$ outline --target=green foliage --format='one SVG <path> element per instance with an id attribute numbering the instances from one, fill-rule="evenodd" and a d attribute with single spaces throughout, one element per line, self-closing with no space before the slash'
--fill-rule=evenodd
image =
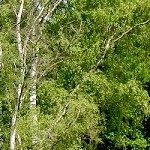
<path id="1" fill-rule="evenodd" d="M 63 149 L 71 148 L 72 143 L 78 143 L 79 141 L 79 136 L 81 139 L 82 133 L 83 135 L 86 131 L 91 137 L 91 139 L 95 140 L 96 136 L 99 132 L 98 128 L 103 128 L 97 126 L 99 121 L 99 112 L 97 106 L 93 103 L 93 99 L 83 94 L 85 93 L 78 93 L 74 95 L 69 94 L 66 90 L 60 87 L 53 81 L 44 81 L 39 88 L 39 92 L 37 93 L 40 93 L 38 100 L 39 98 L 39 104 L 41 108 L 41 112 L 48 115 L 46 118 L 43 116 L 45 120 L 49 115 L 50 118 L 50 122 L 44 121 L 46 122 L 43 122 L 47 128 L 47 130 L 51 130 L 52 134 L 54 134 L 54 141 L 53 141 L 49 139 L 52 144 L 54 145 L 54 149 Z M 68 103 L 69 103 L 69 105 L 66 110 L 65 114 L 61 117 L 63 117 L 60 121 L 59 118 L 63 112 L 65 107 L 64 106 Z M 48 124 L 52 124 L 49 128 Z M 48 129 L 51 128 L 53 129 Z"/>
<path id="2" fill-rule="evenodd" d="M 146 126 L 149 122 L 150 114 L 149 102 L 150 84 L 150 25 L 148 21 L 150 17 L 150 4 L 148 0 L 78 0 L 69 0 L 67 4 L 61 3 L 55 12 L 42 28 L 43 34 L 39 43 L 37 42 L 39 49 L 38 76 L 37 77 L 37 108 L 34 110 L 38 117 L 37 124 L 37 130 L 32 129 L 32 113 L 29 109 L 29 88 L 30 80 L 29 76 L 34 45 L 31 40 L 28 44 L 26 74 L 23 88 L 24 100 L 17 116 L 17 133 L 20 137 L 21 145 L 18 137 L 16 138 L 17 144 L 17 149 L 33 149 L 31 142 L 32 134 L 37 134 L 38 142 L 34 149 L 41 149 L 45 150 L 49 149 L 60 150 L 83 150 L 112 149 L 117 150 L 121 149 L 128 150 L 128 149 L 139 150 L 149 149 L 150 142 L 149 139 L 149 130 Z M 20 79 L 19 58 L 16 45 L 16 40 L 14 31 L 15 23 L 15 16 L 12 9 L 7 1 L 1 5 L 0 24 L 0 40 L 2 44 L 3 54 L 3 67 L 0 71 L 0 98 L 2 106 L 2 121 L 0 124 L 2 127 L 2 149 L 9 149 L 9 139 L 11 127 L 10 122 L 16 99 L 16 89 Z M 32 18 L 28 18 L 28 9 L 33 13 L 32 4 L 25 1 L 21 25 L 22 35 L 23 39 L 27 33 L 28 23 L 32 22 Z M 108 50 L 106 52 L 106 46 L 108 41 L 113 35 L 113 38 L 110 43 Z M 97 67 L 97 62 L 103 57 L 102 61 Z M 18 3 L 14 1 L 15 8 L 18 8 Z"/>

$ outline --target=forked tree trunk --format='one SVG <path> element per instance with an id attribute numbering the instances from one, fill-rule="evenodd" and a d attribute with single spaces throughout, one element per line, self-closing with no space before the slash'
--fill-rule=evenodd
<path id="1" fill-rule="evenodd" d="M 20 77 L 17 89 L 17 96 L 15 105 L 14 112 L 12 116 L 11 130 L 10 139 L 10 150 L 15 150 L 15 146 L 16 142 L 15 143 L 17 129 L 16 128 L 17 117 L 18 111 L 20 104 L 23 100 L 22 95 L 23 86 L 25 74 L 25 69 L 26 63 L 25 65 L 26 55 L 26 50 L 28 43 L 31 40 L 29 39 L 37 40 L 35 35 L 34 34 L 35 38 L 31 35 L 32 31 L 36 29 L 37 31 L 37 27 L 38 25 L 40 29 L 39 23 L 39 21 L 41 26 L 42 26 L 52 14 L 56 9 L 58 5 L 63 1 L 61 0 L 56 0 L 52 8 L 49 6 L 51 5 L 49 1 L 46 2 L 45 7 L 39 8 L 41 7 L 37 7 L 37 15 L 36 13 L 34 17 L 33 15 L 34 20 L 31 24 L 29 28 L 29 30 L 26 34 L 26 36 L 23 42 L 22 41 L 21 38 L 21 31 L 20 26 L 21 18 L 23 10 L 24 0 L 20 0 L 20 4 L 18 13 L 16 14 L 17 18 L 16 27 L 16 35 L 17 47 L 19 55 L 20 65 Z M 38 133 L 37 120 L 36 104 L 37 102 L 36 88 L 37 76 L 37 66 L 38 58 L 36 55 L 33 59 L 31 66 L 30 79 L 30 94 L 29 92 L 30 100 L 30 112 L 31 112 L 30 116 L 32 123 L 31 122 L 32 141 L 31 141 L 33 145 L 37 144 L 38 137 L 37 134 Z M 38 3 L 38 0 L 33 0 L 37 6 Z M 23 47 L 22 44 L 22 42 L 23 43 Z"/>
<path id="2" fill-rule="evenodd" d="M 20 7 L 19 5 L 19 10 L 17 15 L 16 28 L 16 39 L 17 43 L 18 57 L 19 55 L 18 59 L 20 62 L 19 66 L 20 72 L 20 76 L 18 81 L 18 85 L 16 93 L 17 93 L 16 96 L 17 94 L 16 100 L 14 106 L 14 111 L 12 115 L 11 125 L 10 138 L 10 150 L 15 150 L 16 142 L 16 134 L 17 130 L 16 128 L 17 116 L 20 104 L 20 103 L 22 100 L 22 91 L 24 80 L 25 73 L 24 62 L 24 52 L 22 47 L 21 32 L 20 25 L 22 13 L 23 10 L 24 0 L 21 0 Z"/>

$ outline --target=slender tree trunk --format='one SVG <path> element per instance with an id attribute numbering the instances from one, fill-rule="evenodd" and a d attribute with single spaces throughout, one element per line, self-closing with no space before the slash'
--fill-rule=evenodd
<path id="1" fill-rule="evenodd" d="M 26 53 L 27 45 L 29 44 L 30 40 L 34 42 L 35 41 L 37 41 L 37 36 L 35 32 L 36 29 L 36 31 L 40 31 L 41 26 L 42 26 L 57 8 L 62 1 L 63 0 L 56 0 L 51 9 L 50 5 L 51 7 L 51 2 L 48 0 L 46 1 L 44 6 L 40 5 L 37 0 L 32 0 L 36 6 L 37 8 L 37 13 L 33 14 L 34 15 L 29 17 L 33 17 L 33 21 L 30 26 L 28 31 L 27 32 L 23 42 L 22 43 L 21 34 L 21 30 L 20 25 L 22 13 L 23 12 L 24 0 L 20 0 L 20 4 L 18 13 L 16 15 L 17 19 L 16 26 L 16 35 L 17 47 L 19 55 L 20 67 L 20 75 L 17 90 L 17 95 L 16 102 L 14 107 L 14 111 L 12 117 L 11 127 L 10 142 L 10 150 L 15 150 L 16 140 L 16 131 L 17 133 L 16 125 L 18 114 L 17 116 L 18 112 L 20 105 L 20 104 L 23 100 L 23 96 L 22 95 L 24 79 L 25 75 L 26 57 Z M 31 123 L 32 140 L 33 148 L 38 142 L 38 137 L 37 132 L 38 134 L 37 117 L 36 107 L 37 101 L 36 87 L 37 81 L 37 70 L 38 56 L 34 56 L 31 66 L 30 79 L 30 94 L 29 92 L 30 100 L 30 110 L 31 114 L 30 117 L 32 122 Z M 36 46 L 36 44 L 33 44 L 33 50 Z M 38 53 L 36 50 L 32 52 L 34 53 Z M 34 32 L 34 35 L 31 34 Z"/>
<path id="2" fill-rule="evenodd" d="M 15 105 L 14 112 L 12 116 L 11 126 L 10 141 L 10 150 L 15 150 L 16 142 L 16 134 L 17 130 L 16 128 L 17 116 L 20 104 L 20 103 L 22 100 L 22 91 L 24 80 L 25 73 L 24 62 L 24 52 L 22 47 L 21 32 L 20 25 L 22 13 L 23 10 L 24 0 L 19 1 L 21 2 L 19 8 L 18 15 L 17 13 L 16 29 L 16 35 L 17 47 L 19 56 L 18 60 L 19 58 L 20 64 L 20 75 L 18 83 L 17 92 L 16 90 L 17 96 L 16 101 L 14 105 Z"/>
<path id="3" fill-rule="evenodd" d="M 2 68 L 2 52 L 1 41 L 0 44 L 0 71 Z"/>
<path id="4" fill-rule="evenodd" d="M 15 106 L 15 111 L 12 117 L 11 126 L 10 140 L 10 150 L 15 150 L 15 149 L 16 141 L 15 143 L 16 137 L 16 126 L 14 125 L 16 125 L 17 111 L 17 106 Z"/>
<path id="5" fill-rule="evenodd" d="M 32 61 L 30 76 L 30 110 L 31 116 L 30 116 L 32 124 L 31 125 L 32 139 L 31 141 L 33 146 L 35 146 L 37 144 L 38 140 L 37 131 L 38 133 L 37 118 L 37 114 L 36 110 L 37 98 L 36 88 L 37 80 L 37 70 L 38 56 L 34 56 L 33 60 Z"/>

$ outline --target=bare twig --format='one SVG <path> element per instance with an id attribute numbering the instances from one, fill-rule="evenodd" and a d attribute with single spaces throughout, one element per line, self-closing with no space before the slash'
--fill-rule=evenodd
<path id="1" fill-rule="evenodd" d="M 17 134 L 18 142 L 20 146 L 20 150 L 22 150 L 22 143 L 21 138 L 19 134 Z"/>
<path id="2" fill-rule="evenodd" d="M 43 77 L 47 71 L 47 70 L 52 68 L 58 64 L 64 61 L 62 60 L 61 60 L 57 62 L 52 64 L 53 65 L 51 65 L 47 67 L 44 68 L 48 68 L 44 70 L 39 77 L 38 76 L 37 82 L 41 79 L 42 75 Z"/>
<path id="3" fill-rule="evenodd" d="M 150 19 L 149 19 L 145 21 L 135 25 L 135 27 L 146 24 L 150 22 Z"/>
<path id="4" fill-rule="evenodd" d="M 50 137 L 51 135 L 51 131 L 55 128 L 53 127 L 57 127 L 56 126 L 61 120 L 66 113 L 67 110 L 70 104 L 69 101 L 60 111 L 58 115 L 58 117 L 51 128 L 49 129 L 47 129 L 46 133 L 45 131 L 46 135 L 46 136 Z"/>
<path id="5" fill-rule="evenodd" d="M 103 54 L 98 62 L 97 61 L 96 68 L 103 62 L 103 61 L 107 53 L 109 48 L 110 48 L 112 43 L 111 43 L 113 39 L 114 36 L 111 36 L 107 41 L 105 47 L 104 46 L 104 50 Z"/>
<path id="6" fill-rule="evenodd" d="M 12 1 L 10 1 L 10 3 L 16 17 L 17 17 L 17 13 Z"/>
<path id="7" fill-rule="evenodd" d="M 74 125 L 74 124 L 77 120 L 79 117 L 81 111 L 79 110 L 74 120 L 68 124 L 68 125 L 67 129 L 73 125 Z"/>
<path id="8" fill-rule="evenodd" d="M 43 18 L 43 23 L 45 23 L 49 17 L 51 17 L 52 14 L 63 0 L 57 0 L 54 5 L 52 9 L 50 6 L 50 4 L 47 12 L 47 13 Z"/>
<path id="9" fill-rule="evenodd" d="M 113 40 L 114 43 L 121 39 L 123 37 L 127 34 L 132 30 L 138 26 L 146 24 L 150 21 L 150 19 L 148 19 L 148 20 L 135 25 L 132 27 L 131 27 L 120 35 L 119 37 Z"/>
<path id="10" fill-rule="evenodd" d="M 56 121 L 55 120 L 54 126 L 57 125 L 57 124 L 62 118 L 66 113 L 66 111 L 68 108 L 70 104 L 71 103 L 67 103 L 63 108 L 61 111 L 59 116 Z"/>

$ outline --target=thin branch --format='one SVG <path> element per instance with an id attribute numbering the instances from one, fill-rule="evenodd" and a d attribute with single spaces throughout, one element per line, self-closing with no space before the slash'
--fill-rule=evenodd
<path id="1" fill-rule="evenodd" d="M 70 104 L 71 103 L 67 103 L 60 111 L 58 117 L 54 123 L 52 127 L 53 128 L 47 129 L 48 130 L 44 133 L 46 133 L 46 136 L 50 137 L 50 134 L 51 132 L 54 128 L 61 120 L 66 113 L 67 110 Z"/>
<path id="2" fill-rule="evenodd" d="M 43 77 L 41 76 L 45 76 L 44 75 L 47 71 L 47 70 L 52 68 L 58 64 L 64 61 L 62 60 L 59 61 L 55 63 L 54 63 L 48 67 L 45 68 L 48 68 L 44 70 L 39 77 L 38 76 L 37 82 Z"/>
<path id="3" fill-rule="evenodd" d="M 131 27 L 123 33 L 117 38 L 114 40 L 113 41 L 114 43 L 121 39 L 123 37 L 127 34 L 132 30 L 138 26 L 147 24 L 150 20 L 149 18 L 148 20 L 135 25 L 132 27 Z"/>
<path id="4" fill-rule="evenodd" d="M 150 22 L 150 19 L 149 19 L 145 21 L 135 25 L 135 27 L 146 24 L 149 22 Z"/>
<path id="5" fill-rule="evenodd" d="M 48 12 L 45 17 L 42 16 L 42 14 L 43 14 L 45 10 L 47 5 L 48 5 L 49 1 L 50 0 L 47 0 L 47 1 L 43 7 L 42 7 L 37 16 L 32 23 L 30 28 L 26 36 L 24 41 L 23 50 L 25 50 L 31 34 L 32 34 L 32 30 L 34 29 L 36 25 L 40 23 L 41 25 L 45 23 L 47 21 L 41 19 L 44 18 L 45 20 L 45 18 L 49 17 L 49 15 L 53 13 L 57 7 L 61 2 L 62 0 L 57 1 L 52 9 L 51 10 L 49 6 Z"/>
<path id="6" fill-rule="evenodd" d="M 60 122 L 63 117 L 66 113 L 66 111 L 71 104 L 72 103 L 68 102 L 67 103 L 60 112 L 59 114 L 60 114 L 56 121 L 55 122 L 53 127 L 49 130 L 47 131 L 48 135 L 50 132 L 54 127 L 55 126 L 56 126 L 58 122 Z M 96 68 L 93 68 L 88 72 L 85 74 L 80 84 L 77 85 L 74 89 L 74 90 L 68 95 L 73 96 L 74 93 L 78 90 L 79 90 L 82 84 L 87 78 L 90 73 L 94 71 L 97 67 L 97 65 L 101 62 L 98 62 L 95 67 Z M 113 36 L 109 38 L 105 46 L 104 55 L 101 57 L 104 58 L 107 51 L 110 47 L 111 39 L 112 41 Z M 80 111 L 79 111 L 76 118 L 71 124 L 75 122 L 77 119 L 80 113 Z"/>
<path id="7" fill-rule="evenodd" d="M 10 4 L 12 8 L 12 10 L 13 10 L 16 17 L 17 17 L 17 13 L 12 1 L 11 0 Z"/>
<path id="8" fill-rule="evenodd" d="M 27 33 L 24 41 L 23 48 L 25 50 L 27 46 L 28 40 L 29 42 L 30 35 L 31 35 L 33 30 L 37 24 L 41 21 L 42 17 L 42 15 L 46 7 L 47 4 L 48 6 L 49 0 L 47 0 L 43 7 L 41 9 L 38 13 L 38 14 L 31 24 L 30 27 L 29 31 Z"/>
<path id="9" fill-rule="evenodd" d="M 74 120 L 68 124 L 68 125 L 67 129 L 71 127 L 71 126 L 75 124 L 75 123 L 79 117 L 81 111 L 79 110 Z"/>
<path id="10" fill-rule="evenodd" d="M 104 46 L 104 50 L 103 54 L 98 62 L 97 61 L 96 68 L 103 62 L 103 61 L 106 55 L 108 50 L 111 46 L 111 42 L 112 42 L 114 36 L 111 36 L 107 41 L 105 47 Z"/>
<path id="11" fill-rule="evenodd" d="M 24 50 L 25 50 L 28 42 L 31 34 L 32 34 L 32 32 L 36 25 L 38 20 L 39 20 L 42 14 L 45 9 L 44 5 L 41 10 L 39 12 L 37 16 L 32 23 L 30 28 L 27 34 L 26 35 L 24 42 L 23 49 Z M 48 2 L 48 1 L 47 0 L 47 2 Z"/>
<path id="12" fill-rule="evenodd" d="M 134 27 L 129 28 L 127 31 L 126 31 L 123 33 L 117 38 L 113 41 L 114 43 L 118 41 L 119 40 L 128 33 L 132 30 L 133 30 Z"/>
<path id="13" fill-rule="evenodd" d="M 81 31 L 82 26 L 82 22 L 81 20 L 79 30 L 76 30 L 73 25 L 74 24 L 70 24 L 71 29 L 77 34 L 79 34 Z"/>
<path id="14" fill-rule="evenodd" d="M 56 3 L 54 5 L 52 9 L 51 9 L 50 5 L 47 12 L 47 13 L 43 18 L 43 22 L 41 23 L 45 23 L 47 20 L 52 14 L 63 0 L 60 0 L 56 1 Z"/>
<path id="15" fill-rule="evenodd" d="M 87 78 L 89 74 L 95 70 L 98 65 L 100 65 L 105 57 L 106 54 L 108 50 L 111 46 L 111 42 L 112 42 L 114 36 L 111 36 L 107 41 L 106 45 L 105 46 L 103 55 L 100 60 L 101 61 L 98 61 L 95 67 L 95 68 L 92 69 L 87 73 L 86 74 L 83 78 L 80 84 L 78 84 L 70 94 L 71 97 L 78 89 L 79 91 L 79 89 L 82 84 Z M 56 121 L 54 125 L 56 125 L 61 119 L 65 114 L 66 112 L 66 108 L 68 108 L 70 104 L 70 102 L 68 102 L 63 109 L 64 110 L 60 115 L 58 119 Z M 132 30 L 133 28 L 132 26 L 132 28 L 129 29 L 120 36 L 120 37 L 113 41 L 114 42 L 115 42 L 121 38 L 126 34 Z M 145 24 L 149 22 L 149 21 L 149 20 L 142 23 L 138 24 L 135 26 L 134 27 L 137 27 L 137 26 Z M 79 116 L 79 113 L 81 112 L 79 112 L 77 116 Z"/>
<path id="16" fill-rule="evenodd" d="M 18 142 L 20 146 L 20 150 L 22 150 L 22 143 L 21 138 L 19 134 L 17 134 Z"/>
<path id="17" fill-rule="evenodd" d="M 61 111 L 61 112 L 57 120 L 55 121 L 54 126 L 57 125 L 57 124 L 62 118 L 66 113 L 66 111 L 68 108 L 70 104 L 71 103 L 67 103 L 63 108 Z"/>
<path id="18" fill-rule="evenodd" d="M 104 52 L 103 55 L 102 55 L 100 60 L 96 63 L 95 67 L 91 69 L 91 70 L 84 75 L 81 81 L 74 89 L 70 94 L 71 97 L 78 89 L 79 89 L 82 84 L 87 78 L 91 72 L 92 72 L 96 69 L 98 65 L 100 65 L 105 57 L 106 54 L 108 50 L 111 46 L 111 42 L 113 38 L 113 36 L 111 36 L 107 41 L 107 42 L 104 48 Z"/>

